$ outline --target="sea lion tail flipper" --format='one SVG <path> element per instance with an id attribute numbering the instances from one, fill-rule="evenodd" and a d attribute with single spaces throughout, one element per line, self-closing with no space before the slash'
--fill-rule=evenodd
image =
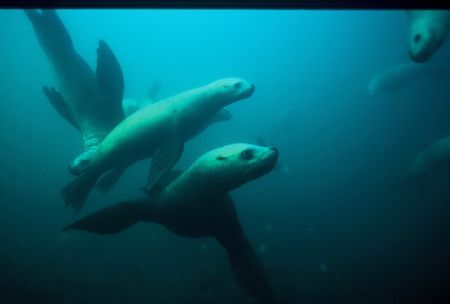
<path id="1" fill-rule="evenodd" d="M 25 14 L 32 23 L 33 25 L 38 24 L 41 20 L 42 16 L 37 10 L 33 9 L 25 9 L 23 10 Z"/>
<path id="2" fill-rule="evenodd" d="M 95 185 L 95 188 L 99 191 L 103 193 L 107 192 L 107 191 L 115 185 L 123 174 L 125 170 L 125 168 L 113 168 L 115 169 L 111 170 L 102 176 L 99 180 Z"/>
<path id="3" fill-rule="evenodd" d="M 64 231 L 71 230 L 82 230 L 99 234 L 115 234 L 120 232 L 139 222 L 142 218 L 142 215 L 146 213 L 149 205 L 145 198 L 133 201 L 124 202 L 101 209 L 63 228 Z"/>
<path id="4" fill-rule="evenodd" d="M 155 187 L 160 179 L 171 170 L 181 156 L 183 151 L 184 145 L 182 141 L 175 137 L 171 137 L 171 138 L 165 141 L 153 155 L 148 177 L 147 186 L 147 192 L 152 192 L 153 187 Z"/>
<path id="5" fill-rule="evenodd" d="M 71 207 L 76 214 L 81 210 L 88 196 L 90 191 L 94 185 L 97 178 L 90 176 L 85 173 L 76 178 L 62 189 L 61 194 L 66 203 L 66 207 Z"/>
<path id="6" fill-rule="evenodd" d="M 116 57 L 109 46 L 103 40 L 99 40 L 99 45 L 97 49 L 97 66 L 96 71 L 98 87 L 105 97 L 104 100 L 107 104 L 103 105 L 107 111 L 112 112 L 113 118 L 122 120 L 124 117 L 122 109 L 122 104 L 124 89 L 124 83 L 123 72 L 119 63 Z"/>
<path id="7" fill-rule="evenodd" d="M 60 18 L 57 15 L 55 10 L 43 9 L 41 14 L 36 10 L 25 9 L 24 11 L 32 24 L 41 46 L 46 53 L 50 53 L 51 56 L 60 56 L 68 52 L 73 53 L 73 45 L 71 37 Z"/>
<path id="8" fill-rule="evenodd" d="M 79 131 L 79 128 L 75 120 L 67 107 L 63 97 L 60 92 L 59 92 L 54 88 L 49 88 L 45 86 L 43 88 L 44 93 L 52 105 L 63 118 L 67 121 L 75 128 Z"/>

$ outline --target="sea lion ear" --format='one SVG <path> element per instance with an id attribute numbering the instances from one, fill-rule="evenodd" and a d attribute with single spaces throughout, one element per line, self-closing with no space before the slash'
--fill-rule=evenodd
<path id="1" fill-rule="evenodd" d="M 227 158 L 221 155 L 220 155 L 215 158 L 218 160 L 223 160 Z"/>

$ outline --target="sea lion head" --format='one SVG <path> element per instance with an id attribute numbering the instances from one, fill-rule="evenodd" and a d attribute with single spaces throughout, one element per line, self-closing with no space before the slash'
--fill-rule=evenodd
<path id="1" fill-rule="evenodd" d="M 89 164 L 96 154 L 97 150 L 98 149 L 94 149 L 90 148 L 92 149 L 87 149 L 81 154 L 73 160 L 73 161 L 69 166 L 68 168 L 69 172 L 76 176 L 78 176 L 85 171 Z"/>
<path id="2" fill-rule="evenodd" d="M 274 147 L 265 147 L 243 143 L 236 143 L 215 149 L 206 153 L 197 160 L 192 167 L 195 171 L 196 176 L 202 176 L 208 184 L 208 188 L 217 188 L 223 191 L 229 191 L 238 187 L 252 180 L 262 176 L 270 172 L 274 167 L 278 158 L 278 150 Z"/>
<path id="3" fill-rule="evenodd" d="M 435 26 L 428 23 L 423 23 L 417 22 L 412 25 L 409 36 L 409 55 L 412 60 L 417 63 L 422 63 L 427 61 L 438 48 L 442 45 L 444 40 L 441 34 L 439 34 L 440 30 Z"/>
<path id="4" fill-rule="evenodd" d="M 207 86 L 213 89 L 212 91 L 216 94 L 222 97 L 227 99 L 230 103 L 239 100 L 244 99 L 250 97 L 254 93 L 255 89 L 255 85 L 254 85 L 243 79 L 237 78 L 226 78 L 215 81 Z"/>

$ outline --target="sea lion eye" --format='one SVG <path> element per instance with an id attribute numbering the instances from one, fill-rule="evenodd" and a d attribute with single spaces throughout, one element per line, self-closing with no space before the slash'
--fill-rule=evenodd
<path id="1" fill-rule="evenodd" d="M 414 42 L 420 42 L 421 38 L 421 35 L 420 34 L 416 34 L 413 39 L 414 39 Z"/>
<path id="2" fill-rule="evenodd" d="M 225 157 L 220 155 L 215 158 L 218 160 L 223 160 L 227 158 Z"/>
<path id="3" fill-rule="evenodd" d="M 242 88 L 241 87 L 241 83 L 239 82 L 236 83 L 232 86 L 236 89 Z"/>
<path id="4" fill-rule="evenodd" d="M 246 160 L 249 160 L 253 158 L 254 154 L 253 150 L 249 149 L 247 149 L 241 152 L 241 157 Z"/>

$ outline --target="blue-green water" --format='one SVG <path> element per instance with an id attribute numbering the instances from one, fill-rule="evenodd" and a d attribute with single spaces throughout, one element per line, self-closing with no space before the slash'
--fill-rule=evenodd
<path id="1" fill-rule="evenodd" d="M 289 170 L 275 171 L 232 192 L 241 223 L 266 268 L 277 294 L 291 303 L 447 303 L 450 299 L 447 287 L 450 277 L 448 257 L 450 253 L 450 193 L 445 185 L 421 196 L 411 187 L 392 193 L 386 190 L 407 175 L 409 164 L 417 153 L 433 142 L 450 134 L 450 101 L 449 80 L 422 80 L 389 94 L 372 97 L 367 93 L 367 84 L 374 74 L 391 66 L 410 61 L 407 52 L 408 19 L 405 11 L 150 10 L 56 10 L 72 36 L 76 50 L 95 69 L 98 38 L 107 41 L 119 60 L 125 76 L 125 97 L 143 97 L 154 80 L 162 82 L 161 98 L 226 77 L 241 77 L 255 84 L 256 90 L 252 97 L 228 107 L 234 117 L 229 121 L 216 124 L 186 144 L 183 155 L 176 167 L 184 169 L 203 153 L 213 148 L 236 142 L 255 143 L 259 136 L 280 149 L 280 159 Z M 105 237 L 81 232 L 62 235 L 61 229 L 75 218 L 58 193 L 72 178 L 66 166 L 82 149 L 81 136 L 54 111 L 42 92 L 42 86 L 56 83 L 48 62 L 24 13 L 18 10 L 0 10 L 0 298 L 2 303 L 256 303 L 234 280 L 224 251 L 214 239 L 182 239 L 157 224 L 141 223 L 117 235 Z M 148 161 L 143 161 L 130 168 L 115 187 L 106 196 L 93 190 L 83 214 L 122 200 L 138 197 L 148 169 Z M 432 58 L 433 63 L 448 67 L 450 50 L 448 41 Z"/>

